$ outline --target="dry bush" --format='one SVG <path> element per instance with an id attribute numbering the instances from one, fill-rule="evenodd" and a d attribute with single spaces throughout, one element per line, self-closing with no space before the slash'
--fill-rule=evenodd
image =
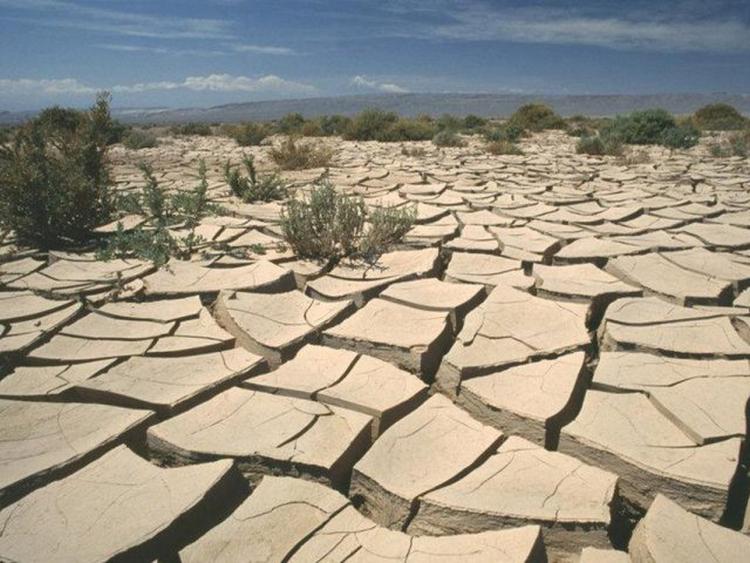
<path id="1" fill-rule="evenodd" d="M 283 170 L 297 170 L 326 167 L 330 166 L 333 158 L 333 150 L 325 146 L 312 143 L 301 142 L 294 137 L 288 137 L 277 147 L 272 148 L 270 152 L 271 159 Z"/>

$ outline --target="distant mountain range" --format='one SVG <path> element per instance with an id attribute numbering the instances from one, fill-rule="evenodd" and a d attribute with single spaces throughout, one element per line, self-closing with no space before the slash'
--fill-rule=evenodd
<path id="1" fill-rule="evenodd" d="M 509 115 L 522 104 L 537 101 L 547 103 L 563 116 L 582 114 L 590 116 L 609 116 L 645 108 L 662 107 L 676 114 L 687 114 L 706 104 L 720 102 L 731 104 L 744 114 L 750 115 L 750 94 L 715 94 L 598 95 L 558 95 L 454 94 L 381 94 L 236 103 L 205 108 L 127 108 L 113 109 L 113 115 L 124 122 L 166 124 L 192 121 L 209 122 L 263 121 L 277 119 L 290 112 L 298 112 L 308 117 L 332 114 L 352 115 L 366 108 L 375 107 L 407 116 L 422 114 L 439 115 L 447 113 L 459 116 L 474 114 L 486 117 L 503 117 Z M 19 123 L 31 117 L 37 112 L 0 112 L 0 123 Z"/>

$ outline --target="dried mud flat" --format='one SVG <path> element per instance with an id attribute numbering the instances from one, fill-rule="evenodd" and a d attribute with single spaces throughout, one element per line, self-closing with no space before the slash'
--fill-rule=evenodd
<path id="1" fill-rule="evenodd" d="M 425 142 L 423 156 L 406 156 L 399 144 L 332 142 L 337 152 L 329 177 L 337 189 L 364 197 L 368 205 L 416 205 L 418 219 L 402 245 L 385 254 L 375 266 L 344 262 L 329 271 L 280 247 L 280 204 L 244 204 L 231 196 L 221 174 L 223 162 L 252 152 L 261 166 L 270 167 L 266 146 L 243 150 L 225 138 L 177 138 L 139 152 L 113 149 L 118 190 L 139 189 L 138 160 L 151 161 L 162 186 L 174 191 L 194 185 L 198 159 L 208 162 L 210 197 L 231 215 L 206 218 L 197 230 L 208 243 L 190 259 L 160 270 L 137 260 L 98 261 L 90 251 L 41 253 L 5 241 L 0 253 L 0 560 L 21 561 L 546 561 L 746 561 L 750 550 L 747 437 L 750 390 L 750 162 L 709 157 L 705 145 L 673 152 L 651 146 L 646 163 L 575 155 L 573 138 L 551 131 L 523 140 L 523 156 L 489 156 L 475 143 L 460 149 L 438 149 Z M 283 174 L 299 190 L 306 190 L 322 169 Z"/>

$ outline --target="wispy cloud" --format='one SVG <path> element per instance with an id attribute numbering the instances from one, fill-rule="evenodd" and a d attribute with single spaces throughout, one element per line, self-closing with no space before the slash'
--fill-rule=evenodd
<path id="1" fill-rule="evenodd" d="M 51 95 L 61 94 L 76 95 L 89 95 L 101 90 L 108 90 L 114 93 L 141 93 L 145 92 L 179 90 L 222 92 L 254 92 L 284 94 L 310 94 L 318 90 L 311 85 L 285 79 L 271 74 L 258 77 L 238 76 L 227 74 L 212 74 L 204 76 L 190 76 L 181 81 L 157 81 L 96 87 L 84 84 L 74 78 L 52 79 L 0 79 L 0 90 L 5 94 L 20 95 L 41 93 Z"/>
<path id="2" fill-rule="evenodd" d="M 443 22 L 401 30 L 400 34 L 464 41 L 503 41 L 527 43 L 592 45 L 611 48 L 676 52 L 695 51 L 729 52 L 750 50 L 750 24 L 736 19 L 691 18 L 689 13 L 680 19 L 671 14 L 655 12 L 651 15 L 638 9 L 628 16 L 591 14 L 578 9 L 530 8 L 501 8 L 482 2 L 461 2 L 442 7 Z"/>
<path id="3" fill-rule="evenodd" d="M 129 85 L 116 85 L 111 88 L 112 92 L 132 93 L 161 90 L 168 90 L 183 89 L 195 91 L 234 92 L 271 92 L 285 94 L 307 94 L 315 92 L 316 88 L 311 85 L 284 79 L 276 75 L 271 74 L 255 78 L 241 75 L 237 76 L 228 74 L 213 74 L 204 76 L 190 76 L 179 82 L 165 81 L 148 82 Z"/>
<path id="4" fill-rule="evenodd" d="M 391 93 L 407 93 L 410 91 L 394 83 L 376 81 L 361 75 L 357 75 L 352 78 L 350 82 L 352 86 Z"/>
<path id="5" fill-rule="evenodd" d="M 273 46 L 269 46 L 246 44 L 234 44 L 231 46 L 234 51 L 241 53 L 252 53 L 268 55 L 293 55 L 297 53 L 292 49 L 287 47 Z"/>
<path id="6" fill-rule="evenodd" d="M 226 51 L 207 49 L 183 49 L 168 47 L 157 47 L 137 45 L 121 44 L 100 44 L 95 47 L 118 52 L 141 53 L 145 53 L 175 56 L 220 56 L 228 54 Z"/>
<path id="7" fill-rule="evenodd" d="M 101 8 L 63 0 L 0 0 L 0 7 L 12 8 L 20 13 L 29 12 L 34 17 L 4 14 L 3 18 L 40 26 L 78 29 L 119 35 L 168 39 L 232 39 L 231 24 L 225 20 L 209 18 L 190 18 L 171 16 L 141 14 L 106 8 Z"/>
<path id="8" fill-rule="evenodd" d="M 0 91 L 7 95 L 25 94 L 32 93 L 36 94 L 40 93 L 52 95 L 60 94 L 89 95 L 95 93 L 97 89 L 86 85 L 73 78 L 53 79 L 32 79 L 22 78 L 20 79 L 0 79 Z"/>

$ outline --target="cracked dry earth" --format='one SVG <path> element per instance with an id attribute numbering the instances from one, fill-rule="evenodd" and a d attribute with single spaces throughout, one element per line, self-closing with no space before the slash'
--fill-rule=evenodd
<path id="1" fill-rule="evenodd" d="M 402 244 L 371 266 L 344 262 L 331 269 L 297 258 L 280 244 L 280 204 L 244 204 L 232 198 L 220 174 L 224 159 L 239 160 L 244 150 L 222 138 L 179 138 L 137 153 L 114 148 L 115 177 L 122 192 L 140 188 L 136 161 L 151 160 L 163 187 L 176 191 L 194 185 L 198 158 L 208 160 L 211 197 L 231 214 L 206 218 L 197 230 L 206 241 L 201 253 L 160 270 L 137 260 L 97 261 L 91 251 L 41 253 L 5 240 L 0 252 L 0 561 L 489 561 L 667 562 L 747 561 L 749 550 L 747 419 L 750 384 L 750 167 L 746 159 L 710 159 L 704 144 L 684 153 L 650 147 L 650 162 L 636 164 L 574 154 L 574 139 L 552 131 L 523 141 L 524 156 L 488 156 L 477 146 L 438 150 L 426 142 L 423 157 L 403 156 L 400 145 L 332 141 L 338 152 L 330 176 L 337 189 L 363 196 L 369 205 L 416 205 L 419 219 Z M 284 174 L 303 192 L 321 169 Z M 244 149 L 269 167 L 266 147 Z M 144 220 L 130 215 L 122 223 L 130 229 Z"/>

